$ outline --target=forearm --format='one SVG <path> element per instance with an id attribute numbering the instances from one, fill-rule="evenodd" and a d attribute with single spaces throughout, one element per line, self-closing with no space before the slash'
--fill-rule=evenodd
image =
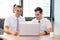
<path id="1" fill-rule="evenodd" d="M 4 29 L 4 32 L 8 34 L 11 34 L 11 31 L 8 29 Z"/>
<path id="2" fill-rule="evenodd" d="M 10 32 L 9 27 L 8 25 L 4 25 L 4 32 L 8 34 L 11 34 L 11 30 Z"/>
<path id="3" fill-rule="evenodd" d="M 50 34 L 46 31 L 43 31 L 38 34 L 41 36 Z"/>
<path id="4" fill-rule="evenodd" d="M 45 32 L 40 32 L 39 35 L 41 36 L 45 35 Z"/>
<path id="5" fill-rule="evenodd" d="M 51 31 L 52 33 L 52 28 L 49 28 L 48 27 L 47 32 L 49 35 Z"/>
<path id="6" fill-rule="evenodd" d="M 52 28 L 46 28 L 48 29 L 40 33 L 43 35 L 47 35 L 51 33 L 49 32 L 52 32 Z"/>

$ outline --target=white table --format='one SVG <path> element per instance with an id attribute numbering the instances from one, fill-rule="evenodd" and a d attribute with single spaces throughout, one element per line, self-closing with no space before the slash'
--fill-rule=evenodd
<path id="1" fill-rule="evenodd" d="M 37 36 L 19 36 L 7 35 L 3 35 L 3 37 L 4 37 L 8 40 L 59 40 L 60 38 L 60 36 L 56 36 L 52 38 L 48 35 L 46 36 L 39 36 L 41 37 Z"/>

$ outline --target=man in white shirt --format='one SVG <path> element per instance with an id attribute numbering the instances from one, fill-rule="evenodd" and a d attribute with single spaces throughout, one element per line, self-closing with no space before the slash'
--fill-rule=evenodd
<path id="1" fill-rule="evenodd" d="M 50 20 L 48 20 L 48 19 L 43 17 L 42 14 L 43 16 L 43 12 L 42 8 L 38 7 L 34 10 L 35 12 L 35 16 L 36 18 L 32 20 L 32 23 L 39 23 L 40 25 L 40 31 L 39 35 L 45 35 L 49 34 L 52 30 L 52 26 L 50 22 Z"/>
<path id="2" fill-rule="evenodd" d="M 19 35 L 20 33 L 20 24 L 25 22 L 25 19 L 21 16 L 22 12 L 22 7 L 19 5 L 14 5 L 13 10 L 14 15 L 10 16 L 5 19 L 4 28 L 5 33 L 13 35 Z"/>

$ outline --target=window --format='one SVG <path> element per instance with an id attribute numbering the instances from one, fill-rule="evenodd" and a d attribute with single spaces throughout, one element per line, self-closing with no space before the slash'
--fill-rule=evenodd
<path id="1" fill-rule="evenodd" d="M 15 4 L 19 4 L 19 0 L 0 0 L 0 18 L 4 18 L 13 14 L 12 10 L 13 12 L 13 5 Z"/>
<path id="2" fill-rule="evenodd" d="M 37 7 L 41 7 L 43 10 L 43 16 L 46 17 L 50 17 L 50 0 L 23 0 L 23 16 L 26 17 L 35 17 L 34 13 L 34 9 Z"/>

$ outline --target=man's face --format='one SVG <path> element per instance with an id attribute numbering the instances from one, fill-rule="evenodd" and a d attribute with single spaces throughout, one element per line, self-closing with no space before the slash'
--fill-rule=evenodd
<path id="1" fill-rule="evenodd" d="M 16 17 L 17 17 L 21 16 L 22 12 L 22 8 L 17 7 L 14 9 L 14 13 Z"/>
<path id="2" fill-rule="evenodd" d="M 42 13 L 41 13 L 38 11 L 36 11 L 35 14 L 36 19 L 40 19 L 42 17 Z"/>

